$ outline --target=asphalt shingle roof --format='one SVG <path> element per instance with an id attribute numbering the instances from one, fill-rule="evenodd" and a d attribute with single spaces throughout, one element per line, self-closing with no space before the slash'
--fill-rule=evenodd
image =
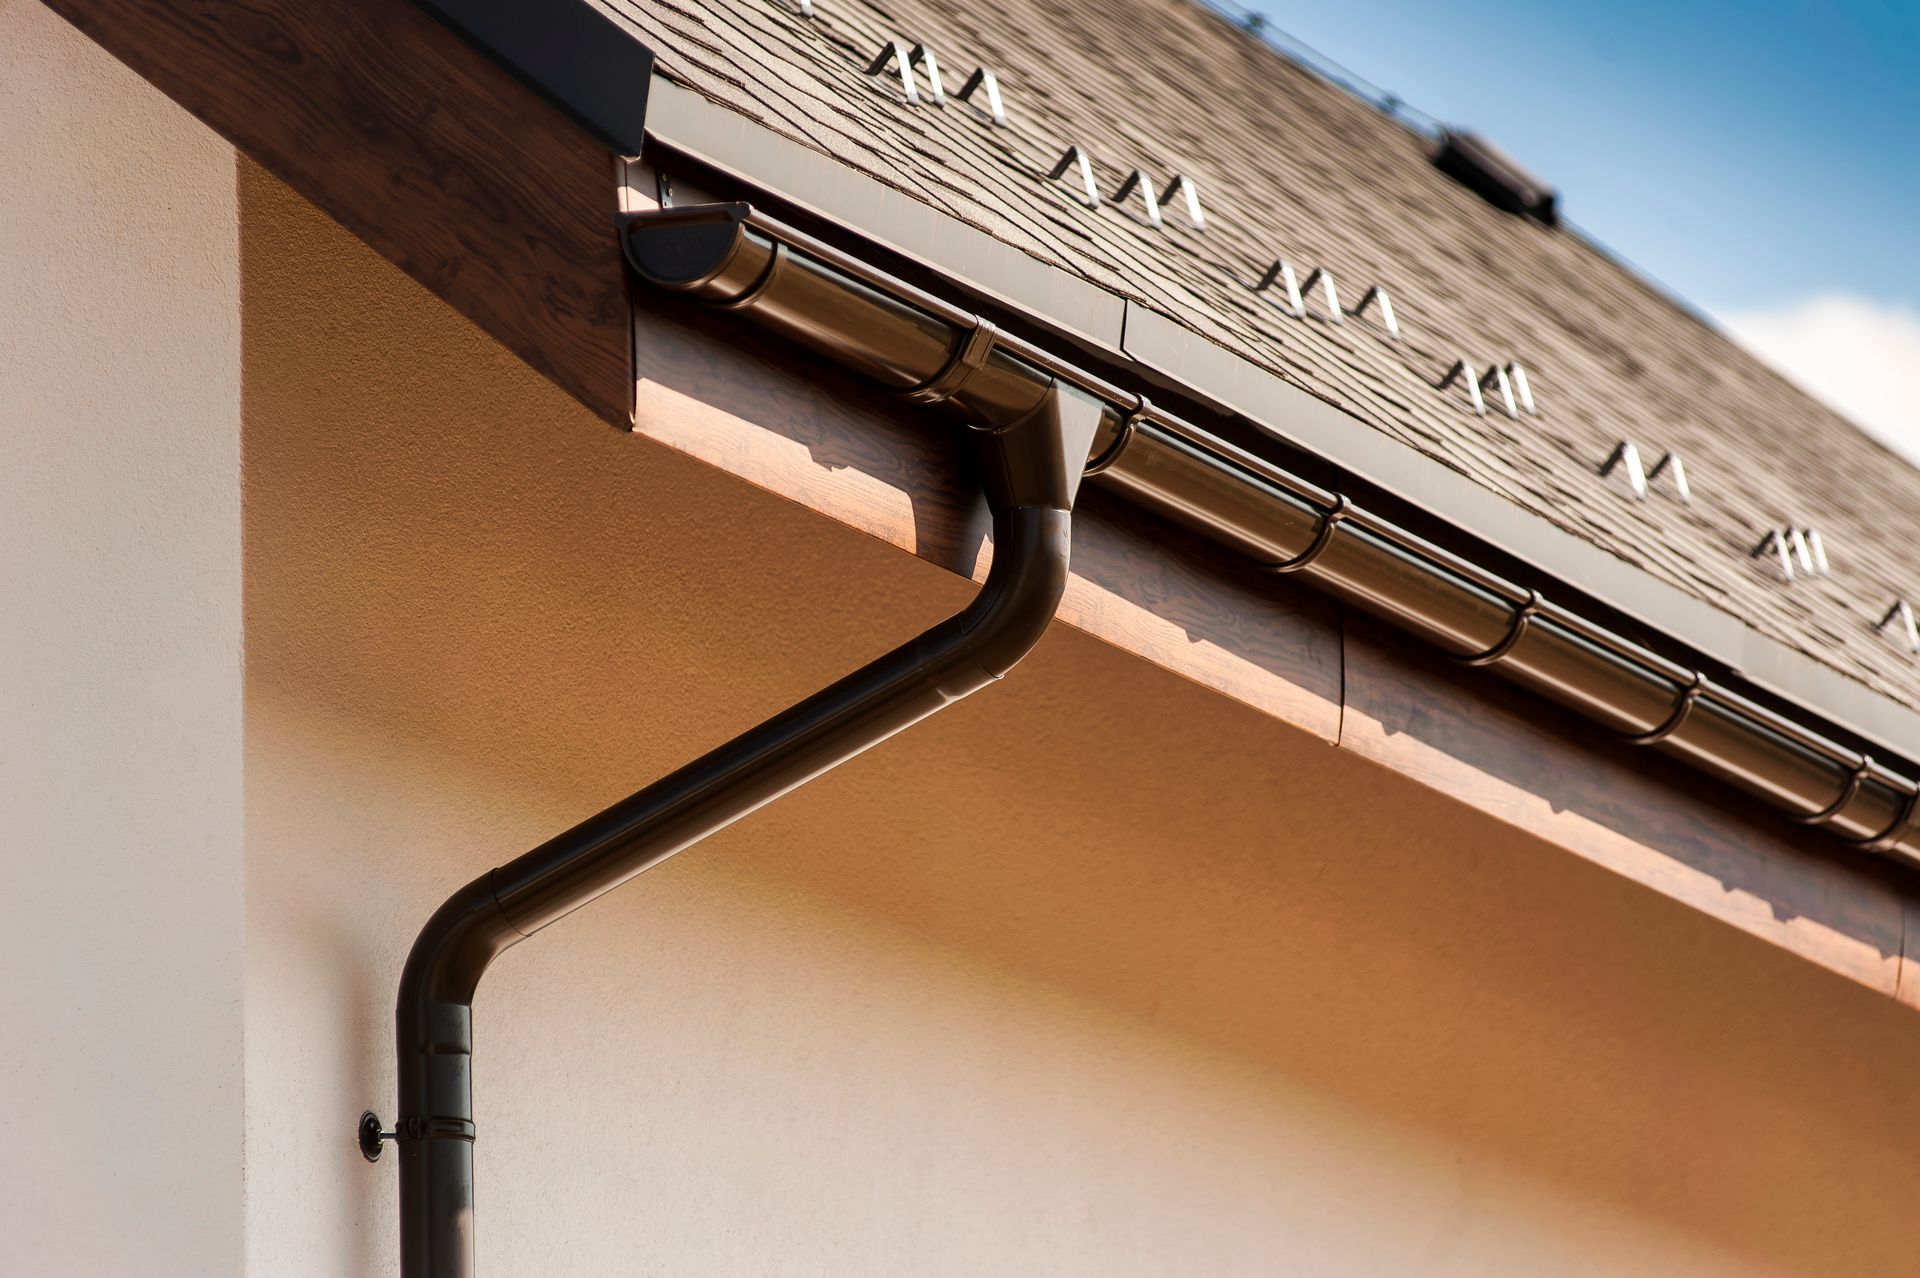
<path id="1" fill-rule="evenodd" d="M 1184 0 L 974 0 L 962 7 L 921 0 L 816 0 L 811 21 L 784 0 L 597 0 L 656 50 L 662 72 L 716 102 L 841 161 L 1042 260 L 1146 306 L 1325 399 L 1550 521 L 1904 705 L 1920 709 L 1920 661 L 1873 627 L 1895 596 L 1920 599 L 1920 570 L 1909 550 L 1920 536 L 1920 473 L 1580 236 L 1498 211 L 1429 164 L 1430 139 L 1281 55 L 1257 37 Z M 978 64 L 995 70 L 1011 124 L 999 129 L 964 103 L 941 109 L 906 104 L 896 75 L 866 75 L 872 57 L 895 36 L 936 50 L 949 95 Z M 1209 229 L 1193 231 L 1177 199 L 1155 230 L 1134 203 L 1089 209 L 1047 171 L 1070 143 L 1088 148 L 1104 196 L 1140 167 L 1162 186 L 1177 172 L 1199 184 Z M 1374 283 L 1390 292 L 1404 340 L 1388 342 L 1375 312 L 1331 326 L 1317 291 L 1300 321 L 1250 287 L 1282 253 L 1301 271 L 1330 269 L 1349 307 Z M 1457 355 L 1519 361 L 1526 369 L 1541 413 L 1510 420 L 1491 397 L 1486 417 L 1471 415 L 1464 390 L 1434 388 Z M 1634 440 L 1648 464 L 1669 448 L 1684 457 L 1695 501 L 1683 507 L 1664 486 L 1637 502 L 1620 473 L 1603 480 L 1596 471 L 1621 438 Z M 1791 521 L 1822 532 L 1833 577 L 1784 583 L 1778 563 L 1749 555 L 1768 528 Z"/>

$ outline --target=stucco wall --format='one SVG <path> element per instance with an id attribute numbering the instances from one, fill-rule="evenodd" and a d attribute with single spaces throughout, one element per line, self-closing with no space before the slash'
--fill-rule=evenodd
<path id="1" fill-rule="evenodd" d="M 786 800 L 507 956 L 479 1001 L 480 1241 L 487 1274 L 1889 1274 L 1911 1269 L 1911 1187 L 1920 1177 L 1919 1030 L 1911 1013 L 1166 673 L 1062 629 L 1004 684 Z M 965 599 L 964 583 L 643 440 L 614 435 L 256 169 L 229 150 L 33 3 L 0 4 L 0 701 L 0 1275 L 388 1274 L 393 1269 L 392 1165 L 360 1162 L 350 1128 L 366 1104 L 392 1115 L 389 1014 L 398 965 L 417 925 L 449 889 L 840 673 Z"/>
<path id="2" fill-rule="evenodd" d="M 1911 1188 L 1920 1172 L 1919 1030 L 1910 1012 L 1182 680 L 1058 628 L 1016 675 L 585 910 L 502 959 L 478 999 L 479 1247 L 488 1274 L 1883 1274 L 1911 1268 Z M 248 1253 L 252 1273 L 388 1273 L 393 1251 L 392 1165 L 363 1165 L 349 1133 L 362 1106 L 392 1115 L 389 1010 L 400 960 L 418 925 L 448 891 L 876 653 L 964 600 L 964 583 L 646 441 L 609 432 L 269 179 L 242 172 L 246 336 Z"/>
<path id="3" fill-rule="evenodd" d="M 0 1273 L 11 1275 L 220 1275 L 238 1273 L 242 1246 L 240 473 L 239 297 L 234 155 L 223 143 L 36 2 L 0 0 L 0 455 Z"/>

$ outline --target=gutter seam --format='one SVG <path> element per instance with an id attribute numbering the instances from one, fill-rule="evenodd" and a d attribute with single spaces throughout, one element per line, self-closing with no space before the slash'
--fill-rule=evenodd
<path id="1" fill-rule="evenodd" d="M 1336 749 L 1345 749 L 1344 733 L 1348 709 L 1348 695 L 1347 686 L 1350 657 L 1349 648 L 1351 641 L 1348 606 L 1344 601 L 1335 600 L 1335 619 L 1339 640 L 1336 650 L 1339 661 L 1335 733 L 1333 743 Z"/>
<path id="2" fill-rule="evenodd" d="M 1909 935 L 1907 902 L 1903 899 L 1900 904 L 1900 932 L 1895 986 L 1891 996 L 1897 1003 L 1906 1004 L 1910 973 L 1915 960 L 1910 956 L 1908 943 Z"/>

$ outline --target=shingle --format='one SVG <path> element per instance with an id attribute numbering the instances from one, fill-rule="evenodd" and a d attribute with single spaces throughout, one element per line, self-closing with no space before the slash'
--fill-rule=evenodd
<path id="1" fill-rule="evenodd" d="M 658 52 L 662 71 L 704 95 L 1052 264 L 1148 307 L 1321 396 L 1493 491 L 1896 701 L 1920 709 L 1920 663 L 1872 627 L 1893 597 L 1919 597 L 1920 473 L 1744 352 L 1701 318 L 1576 234 L 1498 211 L 1433 167 L 1426 137 L 1283 57 L 1259 39 L 1182 0 L 971 0 L 964 8 L 920 0 L 817 0 L 812 21 L 783 0 L 600 0 Z M 1103 195 L 1139 167 L 1163 183 L 1179 172 L 1198 182 L 1209 219 L 1203 236 L 1174 214 L 1160 230 L 1112 206 L 1090 211 L 1046 171 L 1074 143 L 1092 152 Z M 895 36 L 934 47 L 953 89 L 979 64 L 995 70 L 1011 124 L 997 129 L 968 107 L 916 108 L 901 102 L 897 83 L 863 74 L 866 61 Z M 1371 320 L 1336 326 L 1283 314 L 1249 287 L 1279 253 L 1303 267 L 1331 269 L 1349 305 L 1376 282 L 1391 292 L 1404 340 L 1390 344 Z M 1539 417 L 1471 416 L 1462 393 L 1433 389 L 1458 352 L 1525 365 L 1541 410 Z M 1696 500 L 1689 507 L 1658 493 L 1643 502 L 1596 472 L 1618 440 L 1633 439 L 1651 460 L 1671 448 L 1685 457 Z M 1768 527 L 1792 522 L 1821 530 L 1834 575 L 1787 585 L 1747 553 Z"/>

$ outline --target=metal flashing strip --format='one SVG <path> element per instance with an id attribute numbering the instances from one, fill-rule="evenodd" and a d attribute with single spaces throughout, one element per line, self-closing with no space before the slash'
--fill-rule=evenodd
<path id="1" fill-rule="evenodd" d="M 1920 715 L 1752 628 L 1742 621 L 1682 591 L 1491 492 L 1475 482 L 1154 311 L 1129 302 L 1122 348 L 1132 358 L 1197 391 L 1201 399 L 1247 420 L 1290 445 L 1326 459 L 1512 557 L 1571 584 L 1589 596 L 1740 674 L 1755 686 L 1898 754 L 1920 759 Z"/>
<path id="2" fill-rule="evenodd" d="M 1012 309 L 1035 315 L 1046 325 L 1118 357 L 1126 301 L 1078 277 L 1036 261 L 1032 256 L 971 226 L 941 214 L 916 199 L 760 125 L 730 109 L 655 74 L 649 108 L 649 132 L 713 168 L 835 222 L 845 224 L 936 271 L 963 276 L 984 295 Z"/>
<path id="3" fill-rule="evenodd" d="M 655 82 L 653 53 L 627 29 L 587 0 L 413 0 L 420 7 L 573 120 L 619 156 L 637 154 L 645 137 L 650 89 Z"/>
<path id="4" fill-rule="evenodd" d="M 1121 364 L 1133 362 L 1155 371 L 1197 403 L 1239 418 L 1284 444 L 1321 458 L 1552 579 L 1556 579 L 1745 679 L 1748 683 L 1894 755 L 1920 760 L 1920 715 L 1775 640 L 1760 635 L 1743 622 L 1576 536 L 1183 325 L 1027 254 L 702 96 L 655 76 L 650 133 L 721 172 L 924 264 L 941 275 Z M 1512 379 L 1523 412 L 1530 410 L 1532 395 L 1523 374 Z"/>

